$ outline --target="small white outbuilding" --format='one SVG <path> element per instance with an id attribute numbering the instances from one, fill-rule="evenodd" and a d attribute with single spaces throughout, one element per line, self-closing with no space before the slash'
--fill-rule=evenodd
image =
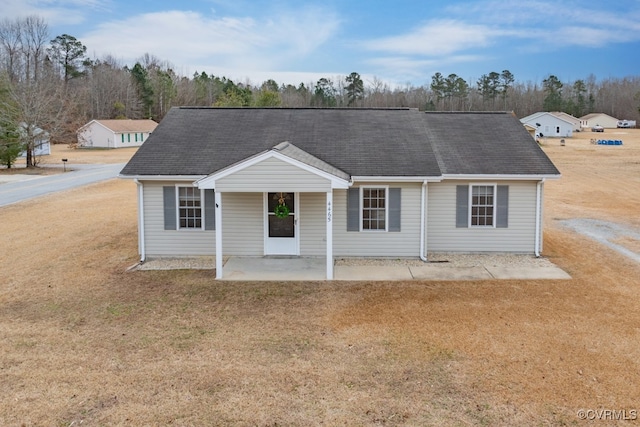
<path id="1" fill-rule="evenodd" d="M 78 146 L 85 147 L 118 148 L 140 146 L 149 136 L 158 125 L 155 121 L 148 119 L 137 120 L 127 119 L 115 120 L 93 120 L 78 129 L 77 134 L 78 142 Z"/>

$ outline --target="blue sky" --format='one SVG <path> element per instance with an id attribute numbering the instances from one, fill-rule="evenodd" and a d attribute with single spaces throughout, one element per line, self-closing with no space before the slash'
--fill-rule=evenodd
<path id="1" fill-rule="evenodd" d="M 469 1 L 401 0 L 324 0 L 320 1 L 284 0 L 196 0 L 192 1 L 134 0 L 1 0 L 0 16 L 7 19 L 37 13 L 49 23 L 52 38 L 64 33 L 74 36 L 87 46 L 89 55 L 98 59 L 109 54 L 126 64 L 132 64 L 146 52 L 171 63 L 178 74 L 190 76 L 196 71 L 230 78 L 235 81 L 259 84 L 270 77 L 280 83 L 315 83 L 321 76 L 336 80 L 356 71 L 370 85 L 376 80 L 396 85 L 429 85 L 434 72 L 455 73 L 473 85 L 482 74 L 508 69 L 519 82 L 540 82 L 552 73 L 565 83 L 592 75 L 599 79 L 640 75 L 640 0 L 586 1 L 562 0 L 473 0 Z"/>

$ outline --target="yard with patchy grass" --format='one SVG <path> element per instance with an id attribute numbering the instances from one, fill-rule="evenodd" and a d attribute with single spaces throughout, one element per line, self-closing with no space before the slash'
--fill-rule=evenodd
<path id="1" fill-rule="evenodd" d="M 0 426 L 145 425 L 241 425 L 251 426 L 364 425 L 582 425 L 578 410 L 612 410 L 631 418 L 640 405 L 640 264 L 610 247 L 562 225 L 565 219 L 587 218 L 612 222 L 640 230 L 640 130 L 604 131 L 624 141 L 623 147 L 590 145 L 591 133 L 578 134 L 561 147 L 558 140 L 545 140 L 544 148 L 563 174 L 563 179 L 546 183 L 544 255 L 574 277 L 570 280 L 451 282 L 215 282 L 212 271 L 125 271 L 137 261 L 136 185 L 128 180 L 115 180 L 0 208 Z M 593 425 L 637 425 L 640 420 L 593 420 Z M 630 236 L 615 241 L 637 254 L 640 241 Z"/>

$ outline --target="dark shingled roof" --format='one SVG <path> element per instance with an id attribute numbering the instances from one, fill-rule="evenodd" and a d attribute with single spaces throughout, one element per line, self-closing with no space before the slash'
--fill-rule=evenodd
<path id="1" fill-rule="evenodd" d="M 559 175 L 559 172 L 521 123 L 512 113 L 500 112 L 479 112 L 459 113 L 429 112 L 423 115 L 426 131 L 430 142 L 436 154 L 443 174 L 532 175 Z"/>
<path id="2" fill-rule="evenodd" d="M 499 174 L 558 174 L 557 170 L 516 118 L 508 113 L 422 113 L 414 109 L 321 109 L 176 107 L 172 109 L 120 173 L 128 176 L 163 175 L 208 175 L 262 152 L 269 150 L 286 141 L 300 150 L 351 176 L 439 176 L 444 173 Z M 296 157 L 304 158 L 302 152 L 297 152 Z"/>

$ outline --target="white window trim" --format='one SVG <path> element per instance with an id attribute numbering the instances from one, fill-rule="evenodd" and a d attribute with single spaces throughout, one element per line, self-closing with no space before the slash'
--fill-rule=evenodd
<path id="1" fill-rule="evenodd" d="M 179 188 L 194 188 L 190 185 L 183 185 L 175 184 L 176 215 L 176 230 L 179 231 L 189 232 L 200 231 L 205 230 L 205 207 L 204 190 L 200 189 L 200 196 L 201 222 L 201 227 L 180 227 L 180 195 Z M 197 188 L 194 189 L 198 190 Z"/>
<path id="2" fill-rule="evenodd" d="M 359 187 L 359 202 L 360 206 L 359 213 L 359 226 L 360 232 L 369 233 L 367 232 L 375 233 L 388 232 L 389 220 L 389 185 L 365 185 Z M 364 229 L 363 226 L 364 196 L 364 189 L 385 189 L 385 229 L 374 229 L 376 230 L 368 229 Z"/>
<path id="3" fill-rule="evenodd" d="M 497 183 L 487 183 L 478 182 L 469 184 L 468 199 L 468 228 L 496 228 L 497 218 L 496 219 L 497 211 Z M 493 187 L 493 216 L 492 225 L 472 225 L 473 197 L 473 187 L 477 186 Z"/>

